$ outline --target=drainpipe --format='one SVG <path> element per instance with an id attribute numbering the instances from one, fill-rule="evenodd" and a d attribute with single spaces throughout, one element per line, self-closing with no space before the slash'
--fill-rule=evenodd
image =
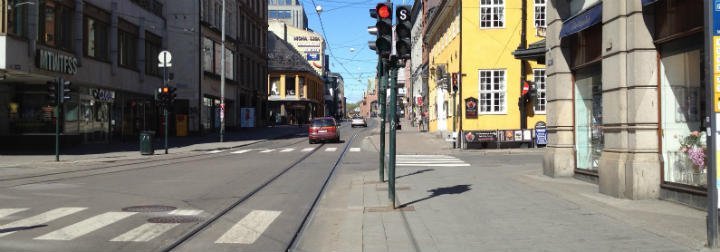
<path id="1" fill-rule="evenodd" d="M 527 45 L 527 0 L 522 0 L 522 4 L 521 11 L 522 9 L 521 28 L 521 40 L 518 49 L 526 49 Z M 527 129 L 527 114 L 525 109 L 525 105 L 524 98 L 521 91 L 521 95 L 518 102 L 520 113 L 520 129 Z M 526 72 L 527 72 L 525 60 L 520 60 L 521 67 L 520 70 L 520 90 L 522 90 L 524 84 L 526 80 Z"/>
<path id="2" fill-rule="evenodd" d="M 74 44 L 74 53 L 76 58 L 78 62 L 78 66 L 82 66 L 83 52 L 83 35 L 84 31 L 83 26 L 83 0 L 75 0 L 74 24 L 73 22 L 74 33 L 73 31 L 75 43 Z"/>
<path id="3" fill-rule="evenodd" d="M 116 75 L 118 68 L 118 9 L 118 4 L 115 0 L 111 4 L 111 18 L 110 41 L 110 48 L 111 72 L 112 75 Z"/>

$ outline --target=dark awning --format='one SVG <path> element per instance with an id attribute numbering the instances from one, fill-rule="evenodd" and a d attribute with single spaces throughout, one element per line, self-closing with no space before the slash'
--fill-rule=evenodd
<path id="1" fill-rule="evenodd" d="M 660 0 L 641 0 L 643 6 L 645 6 L 650 5 L 659 1 Z"/>
<path id="2" fill-rule="evenodd" d="M 518 49 L 512 52 L 512 55 L 517 59 L 537 61 L 538 63 L 543 64 L 545 63 L 545 55 L 546 51 L 545 44 L 545 38 L 543 40 L 530 44 L 527 49 Z"/>
<path id="3" fill-rule="evenodd" d="M 570 18 L 564 21 L 560 33 L 560 38 L 563 38 L 569 36 L 586 29 L 593 25 L 600 23 L 602 20 L 602 2 L 597 4 Z"/>

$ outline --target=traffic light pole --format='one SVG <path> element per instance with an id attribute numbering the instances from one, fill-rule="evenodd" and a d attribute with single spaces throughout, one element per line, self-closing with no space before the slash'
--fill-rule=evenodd
<path id="1" fill-rule="evenodd" d="M 381 122 L 380 127 L 380 139 L 379 162 L 379 174 L 380 182 L 385 182 L 384 176 L 385 170 L 385 139 L 386 105 L 387 70 L 386 72 L 387 60 L 383 59 L 379 56 L 378 69 L 378 74 L 380 82 L 378 93 L 379 97 L 380 113 Z"/>
<path id="2" fill-rule="evenodd" d="M 61 104 L 56 104 L 54 111 L 55 119 L 55 161 L 59 163 L 59 133 L 60 135 L 59 127 L 60 121 L 59 114 L 60 116 L 59 110 L 61 106 L 59 105 Z M 60 97 L 62 96 L 57 96 Z"/>
<path id="3" fill-rule="evenodd" d="M 390 108 L 390 129 L 388 171 L 388 193 L 393 209 L 396 209 L 395 185 L 396 151 L 396 140 L 397 98 L 397 60 L 391 60 L 390 67 L 390 100 L 389 104 Z"/>
<path id="4" fill-rule="evenodd" d="M 170 104 L 165 104 L 165 106 L 163 106 L 164 122 L 164 140 L 165 154 L 168 154 L 168 113 L 167 106 Z M 162 69 L 164 69 L 163 74 L 163 85 L 164 87 L 168 87 L 168 69 L 167 71 L 168 66 L 167 65 Z M 167 57 L 165 53 L 165 61 L 163 62 L 167 62 Z"/>

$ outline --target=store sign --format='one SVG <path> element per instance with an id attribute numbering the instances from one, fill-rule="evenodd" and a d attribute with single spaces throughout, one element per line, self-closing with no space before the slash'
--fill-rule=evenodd
<path id="1" fill-rule="evenodd" d="M 546 123 L 542 121 L 540 121 L 535 124 L 535 134 L 536 138 L 535 141 L 537 145 L 547 145 L 547 134 Z"/>
<path id="2" fill-rule="evenodd" d="M 464 136 L 466 141 L 467 142 L 471 143 L 476 142 L 493 142 L 497 141 L 497 131 L 493 130 L 489 131 L 474 131 L 466 132 Z"/>
<path id="3" fill-rule="evenodd" d="M 38 49 L 37 58 L 37 66 L 42 69 L 61 73 L 73 75 L 77 73 L 78 67 L 78 59 L 73 56 L 61 54 L 57 52 L 50 51 L 43 49 Z"/>
<path id="4" fill-rule="evenodd" d="M 475 98 L 471 97 L 466 99 L 465 100 L 465 117 L 470 119 L 474 119 L 477 118 L 478 114 L 478 100 Z"/>
<path id="5" fill-rule="evenodd" d="M 115 92 L 110 90 L 100 89 L 90 89 L 90 92 L 93 98 L 99 101 L 104 102 L 113 102 L 115 97 Z"/>

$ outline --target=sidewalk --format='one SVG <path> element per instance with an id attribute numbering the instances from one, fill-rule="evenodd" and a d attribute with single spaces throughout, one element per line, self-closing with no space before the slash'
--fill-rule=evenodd
<path id="1" fill-rule="evenodd" d="M 55 155 L 46 150 L 35 153 L 22 152 L 18 153 L 6 153 L 0 152 L 0 169 L 40 167 L 69 165 L 81 163 L 112 162 L 121 160 L 144 159 L 169 157 L 164 152 L 164 139 L 157 136 L 154 140 L 155 155 L 140 155 L 139 150 L 139 141 L 104 144 L 86 144 L 60 150 L 60 162 L 55 162 Z M 239 147 L 270 139 L 291 136 L 303 133 L 307 131 L 306 127 L 288 126 L 246 129 L 226 133 L 224 142 L 219 142 L 219 137 L 217 133 L 200 136 L 178 137 L 169 137 L 168 142 L 169 156 L 196 151 L 206 151 Z"/>
<path id="2" fill-rule="evenodd" d="M 542 175 L 542 149 L 518 155 L 506 155 L 499 153 L 468 151 L 454 151 L 434 137 L 408 131 L 398 134 L 398 154 L 449 154 L 471 164 L 471 167 L 397 167 L 397 205 L 408 204 L 405 208 L 393 210 L 388 199 L 386 183 L 378 183 L 377 156 L 370 153 L 365 156 L 348 156 L 330 184 L 301 240 L 298 251 L 561 251 L 703 251 L 706 239 L 705 212 L 677 204 L 659 200 L 644 200 L 636 201 L 613 198 L 599 193 L 596 185 L 571 178 L 552 179 Z M 364 149 L 371 141 L 376 149 L 377 134 L 360 140 Z"/>

